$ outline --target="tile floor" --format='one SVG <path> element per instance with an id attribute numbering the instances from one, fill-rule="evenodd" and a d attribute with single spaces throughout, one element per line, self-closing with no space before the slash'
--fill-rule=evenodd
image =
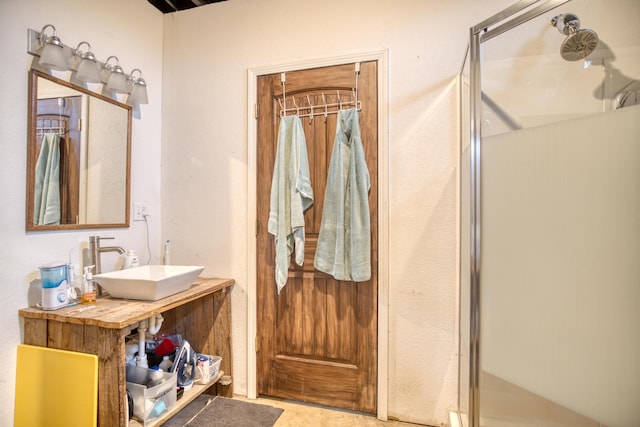
<path id="1" fill-rule="evenodd" d="M 284 411 L 279 418 L 274 427 L 361 427 L 372 427 L 376 426 L 391 427 L 408 427 L 417 426 L 415 424 L 393 421 L 386 422 L 378 420 L 375 416 L 367 414 L 317 405 L 297 402 L 281 399 L 266 397 L 261 397 L 255 400 L 250 400 L 244 397 L 234 395 L 234 399 L 246 400 L 255 403 L 262 404 L 284 409 Z"/>

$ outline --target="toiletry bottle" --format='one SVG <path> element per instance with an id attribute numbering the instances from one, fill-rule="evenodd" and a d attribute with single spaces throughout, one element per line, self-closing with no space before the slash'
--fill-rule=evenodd
<path id="1" fill-rule="evenodd" d="M 166 265 L 170 265 L 171 262 L 170 257 L 170 240 L 166 240 L 164 250 L 163 264 Z"/>
<path id="2" fill-rule="evenodd" d="M 162 362 L 159 364 L 159 368 L 163 371 L 165 372 L 169 372 L 173 364 L 168 355 L 164 355 L 163 358 Z"/>
<path id="3" fill-rule="evenodd" d="M 124 259 L 123 267 L 121 268 L 126 269 L 131 268 L 140 266 L 139 265 L 139 263 L 138 259 L 133 250 L 129 250 L 126 255 Z"/>
<path id="4" fill-rule="evenodd" d="M 95 283 L 93 282 L 92 269 L 94 267 L 93 265 L 84 267 L 84 272 L 83 276 L 82 289 L 81 304 L 92 304 L 96 302 L 96 294 Z"/>

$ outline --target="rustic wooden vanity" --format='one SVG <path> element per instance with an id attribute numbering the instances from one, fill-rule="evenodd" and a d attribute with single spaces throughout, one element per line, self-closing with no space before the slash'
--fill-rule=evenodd
<path id="1" fill-rule="evenodd" d="M 24 323 L 24 344 L 34 345 L 99 355 L 98 385 L 98 425 L 102 427 L 125 426 L 127 417 L 126 400 L 125 339 L 140 321 L 161 313 L 165 319 L 161 331 L 180 333 L 198 353 L 222 356 L 221 368 L 225 381 L 201 385 L 195 385 L 178 400 L 177 406 L 150 425 L 160 425 L 203 392 L 231 397 L 233 393 L 231 380 L 232 370 L 231 335 L 231 291 L 234 281 L 230 279 L 212 279 L 198 278 L 188 290 L 157 301 L 136 301 L 108 297 L 100 298 L 93 305 L 78 305 L 53 311 L 45 311 L 35 308 L 19 309 L 19 315 Z M 132 421 L 130 425 L 142 425 Z"/>

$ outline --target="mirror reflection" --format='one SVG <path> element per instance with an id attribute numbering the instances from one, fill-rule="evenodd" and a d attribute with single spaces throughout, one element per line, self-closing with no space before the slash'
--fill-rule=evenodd
<path id="1" fill-rule="evenodd" d="M 121 227 L 129 226 L 129 203 L 131 108 L 111 99 L 43 73 L 35 69 L 30 72 L 28 160 L 27 183 L 27 215 L 26 222 L 28 231 Z"/>

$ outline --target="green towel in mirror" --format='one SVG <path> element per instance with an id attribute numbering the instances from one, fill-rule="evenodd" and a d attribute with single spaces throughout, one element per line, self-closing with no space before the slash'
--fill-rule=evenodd
<path id="1" fill-rule="evenodd" d="M 60 205 L 60 186 L 59 179 L 60 157 L 60 135 L 53 133 L 44 133 L 40 154 L 36 163 L 35 176 L 34 207 L 34 225 L 48 225 L 59 224 L 61 216 Z"/>

